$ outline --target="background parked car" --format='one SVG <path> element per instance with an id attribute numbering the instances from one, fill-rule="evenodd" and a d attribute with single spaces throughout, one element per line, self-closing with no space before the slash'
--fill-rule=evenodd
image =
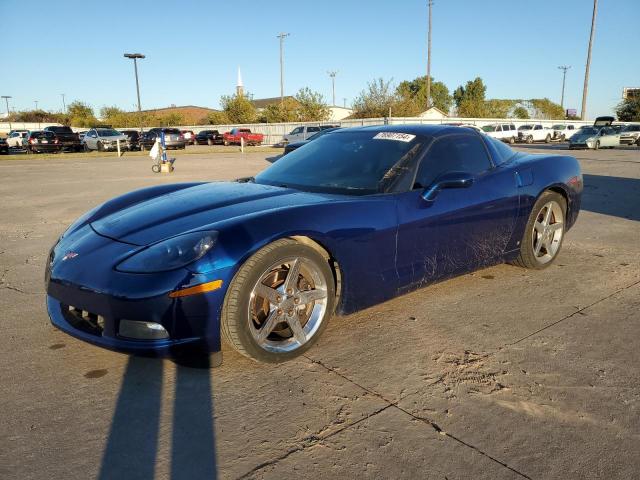
<path id="1" fill-rule="evenodd" d="M 631 145 L 635 144 L 640 146 L 640 125 L 629 125 L 620 133 L 620 144 Z"/>
<path id="2" fill-rule="evenodd" d="M 195 137 L 195 143 L 199 145 L 205 145 L 203 144 L 212 145 L 220 145 L 224 143 L 223 135 L 217 130 L 203 130 L 198 133 Z"/>
<path id="3" fill-rule="evenodd" d="M 127 137 L 123 134 L 111 128 L 94 128 L 86 132 L 83 141 L 85 151 L 94 150 L 102 151 L 107 150 L 117 150 L 117 142 L 120 141 L 120 148 L 124 150 L 126 146 Z"/>
<path id="4" fill-rule="evenodd" d="M 165 145 L 167 149 L 185 149 L 186 143 L 184 138 L 180 130 L 175 128 L 154 128 L 143 134 L 140 140 L 141 149 L 148 150 L 152 148 L 157 138 L 164 132 L 165 136 Z"/>
<path id="5" fill-rule="evenodd" d="M 7 138 L 7 143 L 8 147 L 13 148 L 23 148 L 23 140 L 28 134 L 28 130 L 12 130 Z"/>
<path id="6" fill-rule="evenodd" d="M 286 144 L 287 143 L 296 142 L 305 140 L 316 133 L 322 130 L 338 127 L 335 125 L 311 126 L 305 125 L 294 128 L 290 133 L 283 136 L 282 142 Z"/>
<path id="7" fill-rule="evenodd" d="M 8 150 L 9 150 L 7 142 L 5 138 L 1 137 L 0 138 L 0 154 L 8 154 Z"/>
<path id="8" fill-rule="evenodd" d="M 518 128 L 518 141 L 521 142 L 531 143 L 540 141 L 544 141 L 546 143 L 550 143 L 553 137 L 553 130 L 541 124 L 526 124 L 528 125 L 523 125 Z"/>
<path id="9" fill-rule="evenodd" d="M 613 148 L 620 145 L 620 134 L 609 126 L 604 127 L 594 126 L 585 126 L 580 129 L 574 134 L 570 140 L 569 149 L 579 148 L 596 149 L 603 148 Z"/>
<path id="10" fill-rule="evenodd" d="M 195 139 L 196 135 L 193 131 L 189 130 L 181 130 L 181 132 L 183 136 L 186 143 L 186 144 L 190 145 L 194 145 L 196 144 Z"/>
<path id="11" fill-rule="evenodd" d="M 322 130 L 313 135 L 304 141 L 290 143 L 286 145 L 284 151 L 283 156 L 310 142 L 326 134 L 334 131 L 340 129 L 340 127 L 336 127 Z"/>
<path id="12" fill-rule="evenodd" d="M 28 153 L 40 153 L 49 152 L 56 153 L 62 151 L 62 145 L 55 134 L 49 131 L 30 131 L 23 139 L 23 145 Z"/>
<path id="13" fill-rule="evenodd" d="M 126 143 L 127 149 L 131 151 L 140 149 L 140 132 L 136 130 L 123 130 L 120 132 L 127 137 Z"/>
<path id="14" fill-rule="evenodd" d="M 511 144 L 515 143 L 518 135 L 516 127 L 514 124 L 492 124 L 481 127 L 484 133 L 491 137 Z"/>
<path id="15" fill-rule="evenodd" d="M 250 129 L 246 128 L 235 128 L 228 132 L 223 133 L 223 141 L 224 145 L 231 145 L 235 144 L 240 145 L 242 139 L 245 145 L 261 145 L 263 141 L 264 136 L 260 133 L 252 133 Z"/>
<path id="16" fill-rule="evenodd" d="M 556 124 L 551 127 L 553 131 L 553 139 L 563 142 L 564 141 L 570 139 L 577 130 L 575 126 L 571 124 Z"/>
<path id="17" fill-rule="evenodd" d="M 81 151 L 83 147 L 78 134 L 74 132 L 69 126 L 47 126 L 42 130 L 51 132 L 55 134 L 58 140 L 61 145 L 63 150 L 76 151 Z"/>

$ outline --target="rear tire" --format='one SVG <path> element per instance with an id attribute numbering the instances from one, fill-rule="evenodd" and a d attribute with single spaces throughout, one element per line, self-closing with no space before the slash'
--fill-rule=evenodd
<path id="1" fill-rule="evenodd" d="M 553 263 L 560 251 L 564 237 L 567 206 L 565 198 L 559 193 L 547 190 L 541 194 L 531 211 L 520 246 L 520 252 L 517 258 L 510 263 L 524 268 L 535 269 L 544 269 Z"/>
<path id="2" fill-rule="evenodd" d="M 260 249 L 242 265 L 232 280 L 226 293 L 221 316 L 221 331 L 226 341 L 241 354 L 257 362 L 278 363 L 292 359 L 302 354 L 314 344 L 328 324 L 335 308 L 335 284 L 333 274 L 328 262 L 317 250 L 290 239 L 280 239 Z"/>
<path id="3" fill-rule="evenodd" d="M 533 138 L 532 136 L 528 136 L 526 139 L 526 143 L 528 144 L 532 144 L 533 142 Z"/>
<path id="4" fill-rule="evenodd" d="M 514 144 L 516 143 L 516 140 L 514 136 L 511 136 L 509 140 L 509 144 L 513 145 Z"/>
<path id="5" fill-rule="evenodd" d="M 594 148 L 594 150 L 599 150 L 600 146 L 600 141 L 598 141 L 600 140 L 596 141 Z"/>
<path id="6" fill-rule="evenodd" d="M 551 142 L 551 137 L 548 133 L 545 139 L 545 143 L 547 143 L 547 144 Z"/>
<path id="7" fill-rule="evenodd" d="M 207 141 L 207 145 L 211 146 L 213 145 L 213 141 L 212 139 L 208 139 Z"/>

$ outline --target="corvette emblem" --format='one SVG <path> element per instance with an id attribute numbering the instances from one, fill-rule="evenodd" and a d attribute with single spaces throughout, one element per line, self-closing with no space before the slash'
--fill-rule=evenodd
<path id="1" fill-rule="evenodd" d="M 78 253 L 72 251 L 69 251 L 62 257 L 62 261 L 66 261 L 67 260 L 72 259 L 78 256 Z"/>

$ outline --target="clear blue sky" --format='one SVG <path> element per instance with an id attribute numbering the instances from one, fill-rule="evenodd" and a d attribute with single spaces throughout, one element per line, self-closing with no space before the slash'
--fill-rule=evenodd
<path id="1" fill-rule="evenodd" d="M 331 84 L 326 70 L 339 70 L 336 82 L 336 104 L 350 103 L 372 78 L 382 77 L 397 82 L 424 74 L 426 67 L 427 0 L 327 0 L 316 2 L 279 0 L 233 2 L 182 0 L 36 1 L 0 0 L 3 17 L 0 28 L 4 54 L 0 86 L 0 95 L 12 95 L 11 106 L 19 110 L 33 108 L 35 99 L 46 110 L 61 110 L 61 92 L 66 94 L 67 103 L 77 98 L 98 109 L 106 104 L 133 110 L 136 101 L 132 62 L 123 58 L 123 52 L 140 52 L 148 55 L 139 65 L 143 109 L 190 104 L 218 108 L 220 95 L 234 92 L 237 67 L 241 67 L 246 90 L 257 98 L 279 96 L 279 56 L 277 32 L 289 32 L 285 47 L 285 94 L 292 94 L 305 85 L 331 98 Z M 567 76 L 565 107 L 579 109 L 593 1 L 589 0 L 533 0 L 528 2 L 508 0 L 434 0 L 432 75 L 452 89 L 478 75 L 486 81 L 488 98 L 548 98 L 560 102 L 561 75 L 558 65 L 572 65 Z M 600 0 L 591 72 L 587 115 L 609 114 L 620 99 L 623 86 L 640 86 L 638 0 Z"/>

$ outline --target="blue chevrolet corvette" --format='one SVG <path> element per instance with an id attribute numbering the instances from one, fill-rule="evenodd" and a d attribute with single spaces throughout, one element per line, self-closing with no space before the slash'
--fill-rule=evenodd
<path id="1" fill-rule="evenodd" d="M 130 353 L 168 355 L 181 350 L 220 352 L 222 338 L 244 355 L 261 362 L 282 362 L 301 354 L 317 340 L 334 313 L 350 313 L 438 281 L 502 262 L 539 270 L 550 265 L 558 255 L 565 233 L 577 221 L 583 185 L 579 163 L 571 156 L 519 154 L 504 144 L 474 131 L 453 126 L 395 125 L 336 130 L 286 155 L 257 176 L 224 182 L 161 185 L 128 193 L 94 208 L 71 225 L 51 250 L 46 270 L 47 306 L 52 324 L 71 335 L 99 346 Z"/>

